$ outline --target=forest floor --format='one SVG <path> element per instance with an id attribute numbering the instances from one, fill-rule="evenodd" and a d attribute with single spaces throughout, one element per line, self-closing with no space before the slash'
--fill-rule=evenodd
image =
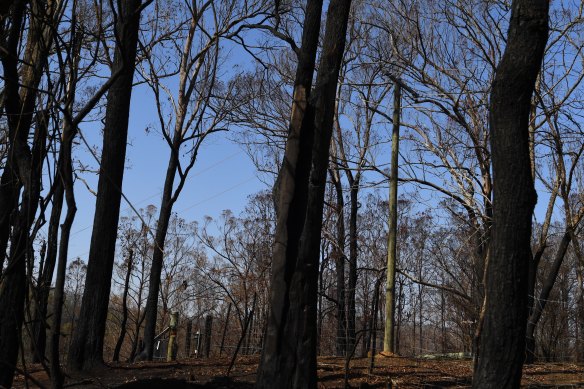
<path id="1" fill-rule="evenodd" d="M 111 364 L 88 375 L 76 375 L 67 377 L 66 388 L 174 389 L 220 388 L 253 388 L 259 359 L 255 357 L 239 357 L 228 377 L 227 373 L 230 358 L 191 359 L 174 362 L 151 362 Z M 469 388 L 471 381 L 471 360 L 426 360 L 407 358 L 377 356 L 372 374 L 368 372 L 370 358 L 357 358 L 352 360 L 350 365 L 349 384 L 354 388 Z M 524 368 L 522 387 L 529 388 L 584 388 L 584 366 L 570 363 L 538 363 Z M 337 357 L 320 357 L 318 361 L 319 388 L 344 388 L 345 372 L 345 359 Z M 23 375 L 17 375 L 14 385 L 18 388 L 31 387 L 50 387 L 48 377 L 39 364 L 29 368 L 29 378 L 26 383 Z"/>

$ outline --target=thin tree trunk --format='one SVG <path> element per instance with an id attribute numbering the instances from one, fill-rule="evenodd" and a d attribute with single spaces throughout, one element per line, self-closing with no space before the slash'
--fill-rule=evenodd
<path id="1" fill-rule="evenodd" d="M 230 303 L 229 302 L 225 323 L 221 340 L 220 350 L 219 355 L 221 356 L 224 349 L 224 346 L 226 334 L 229 322 L 232 304 Z"/>
<path id="2" fill-rule="evenodd" d="M 44 22 L 38 17 L 30 18 L 27 41 L 21 75 L 19 79 L 19 46 L 27 1 L 16 1 L 12 6 L 10 18 L 11 30 L 0 31 L 7 39 L 2 41 L 3 50 L 0 56 L 3 68 L 4 94 L 3 105 L 7 120 L 9 146 L 7 160 L 0 183 L 0 273 L 4 264 L 9 237 L 11 239 L 10 254 L 6 270 L 2 275 L 0 286 L 0 374 L 0 386 L 11 387 L 21 340 L 21 329 L 24 318 L 24 307 L 26 295 L 26 254 L 30 246 L 29 235 L 38 206 L 42 164 L 43 158 L 39 153 L 44 153 L 47 125 L 46 112 L 39 113 L 35 135 L 35 147 L 40 149 L 31 151 L 28 144 L 28 139 L 36 104 L 38 88 L 52 42 L 52 31 L 45 21 L 52 21 L 55 9 L 55 3 L 37 0 L 32 2 L 30 7 L 34 15 L 47 16 Z M 22 188 L 24 188 L 20 210 L 18 204 Z M 10 235 L 11 224 L 13 228 Z"/>
<path id="3" fill-rule="evenodd" d="M 345 249 L 345 234 L 344 211 L 344 203 L 343 190 L 338 171 L 331 171 L 331 178 L 335 188 L 336 196 L 336 243 L 333 249 L 333 257 L 335 261 L 336 283 L 337 324 L 336 333 L 336 356 L 345 356 L 347 348 L 347 325 L 345 291 L 345 263 L 346 259 L 344 251 Z"/>
<path id="4" fill-rule="evenodd" d="M 65 119 L 59 155 L 58 168 L 56 178 L 57 190 L 62 191 L 58 197 L 59 203 L 52 205 L 60 207 L 51 214 L 51 222 L 58 224 L 62 212 L 63 198 L 64 193 L 67 209 L 65 219 L 61 227 L 61 237 L 58 254 L 58 258 L 50 259 L 53 261 L 57 260 L 57 272 L 53 300 L 53 313 L 49 344 L 51 385 L 53 389 L 62 389 L 64 380 L 60 365 L 60 340 L 64 294 L 70 234 L 77 209 L 73 187 L 72 145 L 77 132 L 76 124 L 72 122 L 73 105 L 75 100 L 77 80 L 77 72 L 80 59 L 79 52 L 81 48 L 81 42 L 76 35 L 76 1 L 73 1 L 72 10 L 71 33 L 71 41 L 74 58 L 70 73 L 65 110 Z M 55 251 L 51 254 L 57 257 L 57 240 L 58 230 L 53 230 L 52 235 L 53 241 L 49 241 L 49 249 Z M 73 307 L 73 314 L 75 313 L 76 302 Z M 53 270 L 51 270 L 51 279 Z"/>
<path id="5" fill-rule="evenodd" d="M 370 359 L 369 370 L 369 374 L 371 374 L 375 366 L 375 358 L 377 350 L 377 332 L 379 304 L 380 291 L 382 280 L 381 276 L 375 283 L 373 301 L 370 338 L 371 338 L 370 345 L 371 343 L 370 354 L 371 352 Z"/>
<path id="6" fill-rule="evenodd" d="M 136 352 L 141 352 L 143 348 L 143 341 L 140 337 L 140 330 L 145 317 L 145 314 L 140 315 L 140 309 L 138 309 L 137 318 L 135 329 L 135 335 L 132 343 L 132 347 L 130 355 L 127 361 L 134 361 L 136 356 Z M 140 307 L 140 304 L 137 305 Z M 139 303 L 141 302 L 139 299 Z"/>
<path id="7" fill-rule="evenodd" d="M 206 358 L 209 358 L 211 349 L 212 330 L 212 326 L 213 318 L 211 315 L 207 315 L 205 320 L 204 331 L 204 354 Z M 249 332 L 251 332 L 252 331 L 248 331 L 248 345 L 249 343 Z M 254 302 L 255 300 L 255 295 L 254 297 Z M 250 326 L 251 328 L 251 323 Z"/>
<path id="8" fill-rule="evenodd" d="M 357 230 L 358 202 L 358 194 L 360 182 L 360 178 L 356 178 L 350 181 L 350 202 L 349 225 L 349 260 L 348 279 L 347 290 L 348 294 L 347 303 L 347 350 L 352 350 L 355 348 L 356 334 L 356 299 L 357 277 L 357 261 L 358 253 Z"/>
<path id="9" fill-rule="evenodd" d="M 584 285 L 583 281 L 584 269 L 584 254 L 582 250 L 578 236 L 575 233 L 571 228 L 570 233 L 572 240 L 572 245 L 576 258 L 576 275 L 578 284 L 576 290 L 576 320 L 580 324 L 576 326 L 580 332 L 577 337 L 579 337 L 580 341 L 584 340 L 584 291 L 583 287 Z M 584 361 L 584 347 L 577 347 L 576 352 L 576 361 L 580 362 Z"/>
<path id="10" fill-rule="evenodd" d="M 557 249 L 553 264 L 548 273 L 539 296 L 534 302 L 532 311 L 527 322 L 526 337 L 526 363 L 533 363 L 535 359 L 535 330 L 538 323 L 544 310 L 558 275 L 566 253 L 571 240 L 571 236 L 569 232 L 565 232 Z"/>
<path id="11" fill-rule="evenodd" d="M 62 180 L 57 175 L 53 197 L 51 214 L 49 222 L 47 242 L 47 251 L 46 258 L 42 273 L 39 278 L 38 289 L 38 295 L 34 315 L 31 344 L 33 356 L 33 363 L 39 363 L 45 358 L 48 303 L 49 296 L 57 258 L 58 250 L 58 231 L 61 218 L 64 196 L 64 188 L 62 184 Z M 57 165 L 61 164 L 58 161 Z"/>
<path id="12" fill-rule="evenodd" d="M 87 370 L 103 364 L 103 346 L 116 242 L 127 141 L 128 123 L 140 19 L 141 0 L 130 0 L 119 3 L 123 6 L 119 13 L 118 32 L 120 39 L 116 48 L 112 73 L 121 72 L 108 91 L 104 135 L 93 229 L 89 255 L 85 287 L 78 324 L 68 354 L 68 364 L 70 368 L 78 370 Z"/>
<path id="13" fill-rule="evenodd" d="M 9 261 L 0 286 L 0 330 L 0 386 L 11 387 L 21 341 L 21 329 L 24 318 L 24 308 L 27 286 L 26 272 L 27 252 L 29 245 L 29 233 L 33 223 L 38 206 L 41 187 L 42 164 L 46 148 L 48 114 L 43 111 L 38 114 L 33 148 L 32 152 L 26 143 L 18 146 L 12 155 L 20 167 L 20 178 L 23 182 L 24 191 L 22 197 L 22 204 L 16 216 L 11 238 Z"/>
<path id="14" fill-rule="evenodd" d="M 124 284 L 124 288 L 122 298 L 122 320 L 120 326 L 120 334 L 116 343 L 112 360 L 115 362 L 119 361 L 119 357 L 120 351 L 124 341 L 126 333 L 126 328 L 128 316 L 127 300 L 129 287 L 133 266 L 133 257 L 134 253 L 132 249 L 129 249 L 127 265 L 127 271 Z"/>
<path id="15" fill-rule="evenodd" d="M 0 55 L 3 68 L 3 104 L 8 126 L 8 157 L 1 177 L 0 194 L 0 274 L 4 265 L 14 213 L 17 209 L 23 182 L 19 174 L 19 169 L 26 170 L 26 166 L 19 166 L 19 162 L 14 156 L 18 149 L 28 148 L 27 140 L 32 122 L 36 99 L 36 93 L 48 49 L 39 47 L 41 43 L 40 38 L 42 27 L 37 18 L 31 18 L 24 62 L 35 66 L 22 66 L 22 81 L 19 76 L 19 56 L 21 33 L 23 29 L 27 0 L 16 0 L 12 6 L 9 19 L 11 27 L 7 32 L 4 26 L 0 27 L 2 35 L 8 37 L 2 42 L 4 49 Z M 38 11 L 38 5 L 35 1 L 35 10 Z"/>
<path id="16" fill-rule="evenodd" d="M 227 375 L 229 375 L 235 363 L 237 356 L 245 338 L 248 336 L 248 332 L 249 326 L 253 317 L 256 305 L 256 299 L 257 295 L 255 293 L 254 295 L 251 310 L 249 311 L 244 319 L 244 324 L 242 329 L 242 333 L 240 337 L 231 359 L 230 363 L 227 370 Z M 199 345 L 201 344 L 199 337 Z"/>
<path id="17" fill-rule="evenodd" d="M 548 35 L 548 18 L 549 2 L 545 0 L 513 0 L 506 50 L 496 71 L 491 91 L 489 120 L 491 133 L 491 148 L 493 168 L 493 223 L 489 262 L 486 274 L 486 300 L 478 351 L 478 359 L 473 379 L 473 388 L 519 388 L 525 352 L 525 341 L 528 307 L 527 285 L 531 250 L 531 220 L 536 200 L 536 195 L 531 170 L 529 146 L 529 120 L 531 101 L 536 79 L 539 72 Z"/>
<path id="18" fill-rule="evenodd" d="M 577 322 L 576 331 L 578 331 L 576 335 L 576 344 L 581 344 L 584 340 L 584 264 L 579 263 L 576 270 L 577 274 L 576 302 L 576 320 Z M 584 362 L 584 347 L 576 347 L 576 362 Z"/>
<path id="19" fill-rule="evenodd" d="M 397 315 L 394 334 L 396 334 L 395 339 L 395 353 L 399 355 L 400 353 L 400 343 L 401 335 L 400 337 L 403 315 L 403 298 L 404 300 L 403 291 L 403 281 L 399 282 L 399 289 L 397 295 Z"/>
<path id="20" fill-rule="evenodd" d="M 175 133 L 175 141 L 172 148 L 167 169 L 156 233 L 153 256 L 151 265 L 148 295 L 146 303 L 144 337 L 144 343 L 145 347 L 138 359 L 152 360 L 154 347 L 154 338 L 156 335 L 156 328 L 158 308 L 158 302 L 160 290 L 160 282 L 162 271 L 164 255 L 164 247 L 173 205 L 172 194 L 174 182 L 178 165 L 178 146 Z"/>
<path id="21" fill-rule="evenodd" d="M 50 362 L 51 384 L 53 389 L 60 389 L 63 385 L 63 376 L 60 367 L 60 353 L 59 349 L 63 306 L 64 300 L 64 287 L 65 283 L 70 233 L 77 209 L 73 189 L 73 169 L 71 159 L 71 151 L 72 141 L 75 133 L 75 129 L 65 129 L 64 134 L 65 138 L 62 147 L 66 151 L 62 154 L 63 158 L 63 170 L 60 178 L 64 183 L 67 206 L 67 211 L 66 216 L 61 228 L 61 235 L 59 255 L 57 267 L 57 275 L 53 299 L 53 320 L 51 328 L 50 349 Z"/>
<path id="22" fill-rule="evenodd" d="M 318 281 L 319 285 L 318 304 L 318 309 L 317 316 L 318 314 L 317 323 L 317 355 L 322 355 L 322 341 L 324 317 L 324 311 L 323 304 L 325 289 L 323 282 L 324 271 L 326 266 L 327 261 L 321 261 L 319 272 L 319 277 Z M 265 333 L 265 320 L 262 332 L 262 338 Z"/>
<path id="23" fill-rule="evenodd" d="M 389 202 L 389 225 L 388 244 L 386 294 L 384 340 L 383 351 L 386 353 L 396 353 L 395 340 L 395 279 L 397 256 L 397 208 L 398 184 L 399 135 L 401 108 L 401 87 L 399 83 L 395 83 L 394 88 L 394 107 L 393 118 L 392 141 L 391 164 L 390 189 Z"/>

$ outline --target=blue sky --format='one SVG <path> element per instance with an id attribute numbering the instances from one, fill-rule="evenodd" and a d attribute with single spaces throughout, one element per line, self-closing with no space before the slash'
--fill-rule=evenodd
<path id="1" fill-rule="evenodd" d="M 258 178 L 254 166 L 242 147 L 229 139 L 230 134 L 222 132 L 210 135 L 202 146 L 196 163 L 174 208 L 186 221 L 200 221 L 207 215 L 214 217 L 219 216 L 224 209 L 232 209 L 236 214 L 244 208 L 249 195 L 267 188 Z M 151 204 L 159 207 L 169 153 L 169 149 L 161 135 L 153 131 L 146 133 L 145 129 L 150 125 L 156 125 L 155 107 L 146 87 L 138 87 L 133 93 L 131 107 L 126 164 L 123 187 L 123 192 L 137 209 L 146 207 Z M 69 259 L 79 257 L 87 261 L 91 236 L 95 205 L 95 197 L 79 179 L 75 185 L 77 205 L 78 209 L 72 233 L 69 251 Z M 99 124 L 83 124 L 80 129 L 91 146 L 103 147 Z M 82 143 L 76 150 L 75 156 L 93 168 L 98 165 Z M 92 190 L 97 191 L 97 174 L 84 172 L 81 176 Z M 133 212 L 123 198 L 120 216 L 130 216 Z"/>
<path id="2" fill-rule="evenodd" d="M 230 139 L 234 137 L 234 133 L 219 132 L 211 135 L 202 146 L 196 163 L 174 208 L 175 212 L 188 221 L 202 221 L 205 216 L 218 217 L 223 210 L 230 209 L 237 215 L 246 205 L 248 196 L 268 188 L 258 177 L 255 167 L 243 148 Z M 132 97 L 126 163 L 126 169 L 124 175 L 123 192 L 137 210 L 152 205 L 159 207 L 169 153 L 169 149 L 161 135 L 155 131 L 145 132 L 147 127 L 156 127 L 157 120 L 154 103 L 146 87 L 140 86 L 135 89 Z M 72 232 L 69 250 L 69 259 L 80 258 L 86 261 L 89 251 L 94 213 L 95 197 L 79 179 L 75 185 L 76 197 L 78 210 Z M 95 123 L 85 123 L 80 128 L 90 145 L 100 149 L 102 145 L 101 131 L 100 125 Z M 538 203 L 536 209 L 536 220 L 542 221 L 549 195 L 538 186 Z M 97 164 L 83 143 L 75 150 L 75 157 L 96 169 Z M 79 174 L 94 192 L 97 187 L 97 174 L 87 172 Z M 417 193 L 426 199 L 422 207 L 437 203 L 438 197 L 431 190 Z M 120 216 L 129 216 L 134 213 L 123 198 Z M 384 161 L 389 157 L 390 144 L 385 145 L 379 159 Z M 383 197 L 387 196 L 387 183 L 377 187 Z M 407 185 L 400 185 L 400 194 L 404 194 L 413 189 Z M 377 180 L 380 176 L 372 172 L 368 179 Z M 364 189 L 361 194 L 365 195 L 368 191 Z"/>

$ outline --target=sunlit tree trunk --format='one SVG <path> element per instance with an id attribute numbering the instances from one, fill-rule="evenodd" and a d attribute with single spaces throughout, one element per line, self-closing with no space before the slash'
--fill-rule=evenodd
<path id="1" fill-rule="evenodd" d="M 398 180 L 399 137 L 401 98 L 401 87 L 397 82 L 394 86 L 394 106 L 393 119 L 390 184 L 389 205 L 389 226 L 388 243 L 387 266 L 385 320 L 383 351 L 387 353 L 396 353 L 395 330 L 395 307 L 396 301 L 395 290 L 396 292 L 395 284 L 397 253 L 397 202 Z"/>

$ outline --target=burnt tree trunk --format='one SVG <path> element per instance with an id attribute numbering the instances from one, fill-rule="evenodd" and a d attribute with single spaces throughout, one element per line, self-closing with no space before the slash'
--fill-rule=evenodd
<path id="1" fill-rule="evenodd" d="M 22 203 L 16 215 L 12 231 L 8 264 L 0 285 L 0 330 L 0 386 L 11 387 L 21 341 L 21 329 L 24 318 L 24 307 L 27 288 L 26 274 L 27 270 L 27 252 L 30 244 L 29 235 L 38 206 L 41 188 L 42 164 L 46 149 L 48 113 L 43 111 L 38 114 L 32 151 L 26 142 L 17 144 L 11 156 L 19 167 L 19 178 L 23 183 Z"/>
<path id="2" fill-rule="evenodd" d="M 283 164 L 279 176 L 278 203 L 278 216 L 272 267 L 271 305 L 269 319 L 256 387 L 261 388 L 316 388 L 317 302 L 320 243 L 325 189 L 339 72 L 344 48 L 351 0 L 332 0 L 329 4 L 327 21 L 319 70 L 315 88 L 308 100 L 320 25 L 322 2 L 318 0 L 308 0 L 301 53 L 297 73 L 290 129 Z"/>
<path id="3" fill-rule="evenodd" d="M 473 379 L 473 388 L 519 388 L 525 354 L 525 341 L 528 307 L 528 271 L 531 258 L 531 219 L 536 200 L 536 195 L 531 170 L 529 144 L 529 120 L 531 101 L 536 79 L 539 72 L 548 35 L 548 18 L 549 2 L 545 0 L 513 0 L 506 48 L 494 78 L 490 99 L 490 116 L 491 146 L 493 169 L 493 223 L 490 255 L 486 277 L 486 298 L 484 316 L 478 346 L 478 359 Z"/>
<path id="4" fill-rule="evenodd" d="M 154 347 L 154 338 L 156 334 L 156 329 L 160 283 L 164 257 L 164 247 L 173 205 L 173 187 L 179 161 L 178 150 L 180 146 L 180 140 L 176 133 L 170 156 L 166 174 L 160 211 L 157 226 L 150 273 L 148 294 L 145 311 L 144 349 L 137 359 L 152 360 Z"/>
<path id="5" fill-rule="evenodd" d="M 338 171 L 331 171 L 331 179 L 335 188 L 337 204 L 336 205 L 336 243 L 333 249 L 333 257 L 335 261 L 336 283 L 336 305 L 337 317 L 336 340 L 336 356 L 345 356 L 347 348 L 347 324 L 345 290 L 345 263 L 346 259 L 345 252 L 345 237 L 344 206 L 343 189 Z"/>
<path id="6" fill-rule="evenodd" d="M 11 156 L 19 145 L 26 144 L 32 120 L 32 111 L 34 107 L 34 102 L 24 110 L 24 98 L 19 93 L 20 80 L 18 71 L 19 47 L 27 1 L 19 0 L 8 7 L 8 18 L 11 26 L 10 30 L 5 30 L 4 24 L 0 28 L 1 37 L 7 37 L 1 42 L 4 49 L 0 54 L 3 70 L 3 109 L 6 116 L 8 127 L 8 157 L 2 173 L 0 184 L 0 275 L 3 268 L 6 257 L 12 221 L 15 215 L 13 214 L 18 207 L 18 201 L 22 187 L 22 183 L 18 177 L 18 166 L 16 160 Z M 31 37 L 35 35 L 35 30 L 31 29 Z M 23 75 L 23 84 L 26 82 Z M 25 87 L 22 92 L 27 92 Z M 20 115 L 21 111 L 26 114 Z"/>
<path id="7" fill-rule="evenodd" d="M 354 348 L 356 339 L 356 298 L 357 276 L 357 259 L 358 253 L 357 236 L 358 194 L 360 182 L 360 174 L 358 173 L 356 177 L 350 180 L 350 201 L 349 224 L 349 258 L 348 281 L 347 290 L 348 294 L 347 299 L 347 350 L 351 350 Z"/>
<path id="8" fill-rule="evenodd" d="M 118 15 L 118 27 L 119 40 L 115 52 L 112 73 L 121 72 L 110 88 L 107 100 L 104 136 L 93 229 L 89 255 L 85 287 L 78 325 L 73 337 L 68 356 L 68 364 L 70 368 L 84 370 L 103 364 L 103 344 L 115 250 L 127 140 L 129 113 L 139 28 L 141 0 L 131 0 L 119 3 L 123 6 Z"/>
<path id="9" fill-rule="evenodd" d="M 369 348 L 370 355 L 369 374 L 371 374 L 375 366 L 375 358 L 377 351 L 377 335 L 378 317 L 379 305 L 380 291 L 381 285 L 383 278 L 379 277 L 375 283 L 373 301 L 372 305 L 371 330 L 369 335 L 370 339 L 369 343 L 371 347 Z"/>
<path id="10" fill-rule="evenodd" d="M 277 213 L 277 222 L 273 252 L 270 299 L 270 308 L 256 387 L 268 389 L 275 387 L 301 387 L 305 382 L 307 388 L 316 386 L 316 362 L 311 345 L 304 346 L 304 339 L 311 340 L 312 333 L 310 328 L 303 329 L 305 300 L 308 293 L 301 293 L 303 287 L 307 282 L 303 262 L 297 263 L 299 241 L 305 216 L 304 211 L 306 207 L 306 189 L 310 166 L 312 112 L 309 103 L 321 22 L 322 0 L 307 0 L 302 39 L 302 45 L 298 52 L 298 62 L 295 80 L 290 125 L 283 163 L 274 190 L 274 197 Z"/>
<path id="11" fill-rule="evenodd" d="M 112 360 L 115 362 L 119 361 L 119 356 L 125 337 L 127 330 L 126 326 L 127 326 L 128 313 L 127 300 L 130 282 L 133 266 L 133 257 L 134 253 L 132 249 L 129 249 L 128 256 L 126 278 L 125 276 L 124 288 L 122 298 L 122 320 L 120 326 L 120 334 L 116 343 Z"/>
<path id="12" fill-rule="evenodd" d="M 54 189 L 51 214 L 49 222 L 47 241 L 47 251 L 46 258 L 38 284 L 38 292 L 33 322 L 31 347 L 33 355 L 33 363 L 39 363 L 44 360 L 46 347 L 46 325 L 48 301 L 57 258 L 58 248 L 58 232 L 61 216 L 64 198 L 64 189 L 61 178 L 56 177 Z M 61 164 L 60 160 L 57 165 Z"/>
<path id="13" fill-rule="evenodd" d="M 67 211 L 64 222 L 61 227 L 61 234 L 57 268 L 57 273 L 53 301 L 53 319 L 51 327 L 50 344 L 50 368 L 51 382 L 53 389 L 61 388 L 63 384 L 63 376 L 60 367 L 60 353 L 59 349 L 60 341 L 62 314 L 64 299 L 64 287 L 65 283 L 70 233 L 77 209 L 74 195 L 73 184 L 73 171 L 71 151 L 72 151 L 72 143 L 76 133 L 76 128 L 68 124 L 65 125 L 63 133 L 62 151 L 61 154 L 62 161 L 59 177 L 63 184 L 67 206 Z"/>
<path id="14" fill-rule="evenodd" d="M 207 315 L 205 320 L 204 331 L 204 354 L 206 358 L 209 358 L 211 349 L 212 330 L 212 326 L 213 318 L 211 315 Z M 248 334 L 248 338 L 249 340 L 249 336 Z"/>
<path id="15" fill-rule="evenodd" d="M 57 259 L 57 272 L 53 300 L 53 315 L 49 341 L 50 359 L 50 371 L 51 385 L 53 389 L 62 389 L 64 379 L 60 364 L 60 344 L 62 313 L 64 300 L 64 286 L 65 282 L 70 234 L 74 219 L 77 211 L 73 186 L 73 175 L 72 152 L 73 141 L 77 133 L 77 126 L 78 122 L 74 122 L 72 117 L 77 85 L 81 45 L 81 39 L 78 39 L 76 24 L 76 2 L 74 0 L 71 11 L 72 16 L 71 23 L 71 45 L 73 58 L 71 62 L 64 114 L 65 119 L 62 136 L 55 184 L 60 192 L 58 199 L 53 199 L 59 203 L 53 205 L 57 210 L 53 209 L 51 216 L 51 222 L 59 223 L 63 202 L 63 192 L 65 197 L 67 208 L 65 219 L 61 227 L 61 238 L 57 255 L 57 242 L 58 232 L 56 228 L 50 233 L 52 241 L 50 242 L 53 258 L 53 268 Z M 41 319 L 46 320 L 46 306 L 45 312 Z M 47 269 L 46 279 L 50 282 Z M 39 335 L 44 338 L 46 336 L 44 332 Z M 51 277 L 54 270 L 50 269 Z M 49 226 L 50 231 L 55 226 Z M 75 311 L 75 303 L 72 311 Z"/>

